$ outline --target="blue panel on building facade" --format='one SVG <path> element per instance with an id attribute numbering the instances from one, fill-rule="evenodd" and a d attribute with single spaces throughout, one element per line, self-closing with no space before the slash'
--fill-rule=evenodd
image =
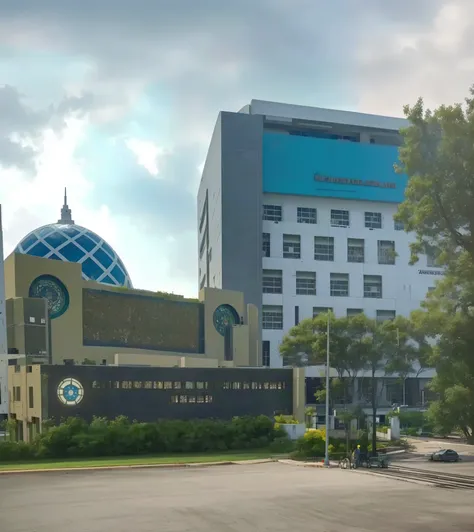
<path id="1" fill-rule="evenodd" d="M 377 201 L 396 203 L 403 201 L 407 177 L 395 173 L 393 166 L 398 161 L 398 147 L 331 140 L 271 133 L 266 133 L 263 137 L 263 193 L 328 197 L 347 199 Z"/>

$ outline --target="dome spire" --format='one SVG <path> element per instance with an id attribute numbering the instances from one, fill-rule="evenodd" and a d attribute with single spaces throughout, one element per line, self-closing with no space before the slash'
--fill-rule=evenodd
<path id="1" fill-rule="evenodd" d="M 71 213 L 71 209 L 68 207 L 67 200 L 67 190 L 65 187 L 64 192 L 64 202 L 63 206 L 61 210 L 61 217 L 58 221 L 59 224 L 73 225 L 75 223 L 72 219 Z"/>

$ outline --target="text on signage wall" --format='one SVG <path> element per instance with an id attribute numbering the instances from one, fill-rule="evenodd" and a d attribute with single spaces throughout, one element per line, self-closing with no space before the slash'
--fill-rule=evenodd
<path id="1" fill-rule="evenodd" d="M 315 174 L 313 179 L 318 182 L 332 183 L 337 184 L 350 185 L 392 189 L 396 189 L 396 183 L 392 182 L 383 182 L 371 180 L 332 177 Z"/>

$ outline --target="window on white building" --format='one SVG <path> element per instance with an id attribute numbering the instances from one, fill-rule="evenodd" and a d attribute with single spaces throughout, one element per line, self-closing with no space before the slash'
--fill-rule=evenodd
<path id="1" fill-rule="evenodd" d="M 282 207 L 277 205 L 263 205 L 263 220 L 278 222 L 282 222 Z"/>
<path id="2" fill-rule="evenodd" d="M 264 329 L 283 330 L 283 306 L 272 305 L 262 305 L 262 328 Z"/>
<path id="3" fill-rule="evenodd" d="M 331 226 L 336 227 L 349 227 L 350 224 L 349 211 L 345 210 L 340 210 L 332 209 L 331 212 Z"/>
<path id="4" fill-rule="evenodd" d="M 296 271 L 296 295 L 316 295 L 316 272 L 306 272 Z"/>
<path id="5" fill-rule="evenodd" d="M 376 275 L 364 275 L 364 298 L 382 298 L 382 276 Z"/>
<path id="6" fill-rule="evenodd" d="M 430 248 L 427 248 L 426 251 L 427 263 L 427 267 L 431 268 L 436 267 L 438 267 L 437 262 L 437 254 L 434 249 Z"/>
<path id="7" fill-rule="evenodd" d="M 316 236 L 314 239 L 314 259 L 322 261 L 334 261 L 334 237 L 320 237 Z"/>
<path id="8" fill-rule="evenodd" d="M 398 382 L 386 383 L 386 399 L 388 403 L 393 405 L 396 404 L 401 404 L 403 400 L 403 385 Z"/>
<path id="9" fill-rule="evenodd" d="M 313 307 L 313 318 L 316 317 L 321 314 L 325 314 L 329 312 L 331 312 L 334 310 L 330 307 Z"/>
<path id="10" fill-rule="evenodd" d="M 349 297 L 349 274 L 330 273 L 330 295 L 338 297 Z"/>
<path id="11" fill-rule="evenodd" d="M 262 236 L 262 245 L 263 257 L 270 257 L 271 250 L 271 246 L 270 233 L 263 233 Z"/>
<path id="12" fill-rule="evenodd" d="M 298 207 L 297 210 L 297 223 L 316 224 L 317 222 L 317 212 L 316 208 L 312 208 Z"/>
<path id="13" fill-rule="evenodd" d="M 404 224 L 402 222 L 394 221 L 394 230 L 397 231 L 404 231 Z"/>
<path id="14" fill-rule="evenodd" d="M 396 311 L 394 310 L 377 310 L 376 313 L 376 320 L 379 322 L 387 321 L 388 320 L 394 320 L 396 317 Z"/>
<path id="15" fill-rule="evenodd" d="M 382 227 L 382 215 L 381 213 L 373 212 L 365 212 L 365 226 L 366 228 L 375 229 L 381 229 Z"/>
<path id="16" fill-rule="evenodd" d="M 270 366 L 270 341 L 266 340 L 262 342 L 262 364 L 265 368 Z"/>
<path id="17" fill-rule="evenodd" d="M 204 253 L 207 239 L 207 233 L 205 233 L 201 241 L 200 246 L 199 257 L 202 258 Z"/>
<path id="18" fill-rule="evenodd" d="M 262 283 L 263 293 L 282 294 L 282 270 L 263 270 L 262 275 Z"/>
<path id="19" fill-rule="evenodd" d="M 378 243 L 378 263 L 386 265 L 394 265 L 396 256 L 395 251 L 395 242 L 391 241 L 379 240 Z"/>
<path id="20" fill-rule="evenodd" d="M 347 261 L 355 263 L 364 263 L 365 257 L 364 249 L 365 245 L 364 239 L 357 239 L 349 238 L 347 241 Z"/>
<path id="21" fill-rule="evenodd" d="M 355 316 L 363 313 L 363 309 L 360 309 L 348 308 L 346 312 L 347 312 L 347 317 L 353 317 Z"/>
<path id="22" fill-rule="evenodd" d="M 298 259 L 301 257 L 301 239 L 300 235 L 293 235 L 283 234 L 283 258 L 287 258 Z"/>

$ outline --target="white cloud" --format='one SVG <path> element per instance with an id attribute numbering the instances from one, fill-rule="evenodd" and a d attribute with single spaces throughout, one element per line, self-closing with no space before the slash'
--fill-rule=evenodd
<path id="1" fill-rule="evenodd" d="M 136 139 L 138 138 L 132 138 L 125 141 L 126 146 L 133 152 L 139 165 L 144 167 L 151 175 L 156 177 L 159 175 L 160 171 L 158 164 L 160 155 L 161 156 L 167 152 L 162 148 L 151 141 Z"/>

